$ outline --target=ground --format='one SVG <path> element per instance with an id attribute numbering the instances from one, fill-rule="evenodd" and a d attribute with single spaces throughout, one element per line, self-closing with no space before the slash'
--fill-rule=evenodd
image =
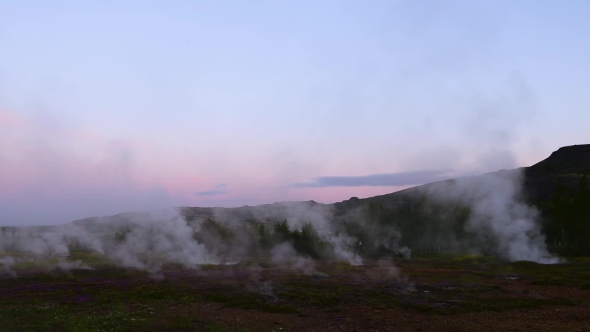
<path id="1" fill-rule="evenodd" d="M 86 261 L 94 270 L 43 270 L 42 265 L 49 262 L 32 262 L 15 266 L 17 279 L 5 274 L 0 277 L 0 331 L 305 331 L 590 331 L 590 259 L 570 259 L 566 264 L 544 265 L 527 262 L 499 262 L 490 257 L 464 256 L 436 256 L 397 260 L 367 261 L 362 265 L 316 261 L 314 269 L 295 270 L 273 265 L 264 259 L 251 259 L 235 265 L 205 265 L 197 270 L 167 265 L 160 273 L 154 274 L 111 266 L 96 254 L 74 253 L 69 259 Z"/>

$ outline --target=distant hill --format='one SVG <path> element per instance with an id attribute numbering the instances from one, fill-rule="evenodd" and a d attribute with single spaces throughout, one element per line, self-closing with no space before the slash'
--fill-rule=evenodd
<path id="1" fill-rule="evenodd" d="M 206 218 L 247 220 L 252 219 L 275 220 L 296 217 L 293 213 L 311 210 L 320 214 L 327 210 L 334 211 L 336 215 L 342 215 L 353 209 L 371 202 L 391 208 L 400 207 L 412 201 L 418 193 L 422 192 L 428 187 L 445 182 L 452 182 L 456 180 L 448 180 L 427 184 L 387 194 L 361 199 L 354 197 L 344 201 L 330 204 L 323 204 L 313 201 L 291 202 L 281 202 L 256 206 L 247 206 L 235 208 L 200 207 L 181 207 L 182 214 L 189 219 Z M 559 178 L 565 190 L 577 190 L 580 178 L 585 174 L 590 175 L 590 144 L 562 147 L 543 160 L 534 165 L 514 170 L 502 170 L 497 172 L 510 172 L 523 171 L 524 177 L 523 182 L 524 192 L 528 201 L 536 203 L 550 200 L 555 192 Z M 111 220 L 122 220 L 138 213 L 122 213 L 115 216 L 105 218 Z M 96 222 L 98 218 L 87 218 L 73 222 L 77 225 L 87 225 Z"/>
<path id="2" fill-rule="evenodd" d="M 558 179 L 561 179 L 562 186 L 568 191 L 577 189 L 580 178 L 584 175 L 590 175 L 590 144 L 576 145 L 563 147 L 554 152 L 547 158 L 529 167 L 525 167 L 514 170 L 502 170 L 497 172 L 508 172 L 520 170 L 524 172 L 523 186 L 524 192 L 528 201 L 536 203 L 550 200 L 555 192 L 557 188 Z M 371 201 L 388 206 L 398 206 L 408 202 L 419 192 L 430 186 L 443 182 L 451 182 L 456 180 L 448 180 L 439 182 L 430 183 L 396 192 L 362 199 L 354 198 L 334 204 L 338 209 L 346 209 L 367 203 Z"/>
<path id="3" fill-rule="evenodd" d="M 252 248 L 270 250 L 269 244 L 278 239 L 290 238 L 298 251 L 317 257 L 324 245 L 314 234 L 330 237 L 344 234 L 355 241 L 352 245 L 362 256 L 373 257 L 383 254 L 400 253 L 409 248 L 413 252 L 447 251 L 451 252 L 470 251 L 472 247 L 484 253 L 497 253 L 501 242 L 511 244 L 515 238 L 522 239 L 522 229 L 539 241 L 545 240 L 554 251 L 570 255 L 590 254 L 590 189 L 588 178 L 590 171 L 590 145 L 574 145 L 560 148 L 547 158 L 532 166 L 431 183 L 388 194 L 361 199 L 354 197 L 337 203 L 323 204 L 312 201 L 288 202 L 233 208 L 199 207 L 181 207 L 177 209 L 123 213 L 112 216 L 88 218 L 72 222 L 95 234 L 121 239 L 137 225 L 156 225 L 166 219 L 174 224 L 178 221 L 178 210 L 187 223 L 183 227 L 191 227 L 195 238 L 212 248 L 223 242 L 226 249 L 234 247 L 234 240 L 249 236 L 250 242 L 263 241 Z M 529 206 L 537 206 L 539 214 Z M 14 231 L 2 229 L 6 234 Z"/>
<path id="4" fill-rule="evenodd" d="M 580 179 L 583 175 L 590 175 L 590 143 L 583 145 L 576 145 L 563 147 L 554 152 L 546 159 L 532 166 L 524 168 L 525 174 L 525 178 L 524 187 L 529 200 L 535 202 L 540 202 L 550 200 L 556 191 L 557 187 L 558 179 L 561 179 L 561 184 L 567 191 L 576 190 L 578 187 Z"/>

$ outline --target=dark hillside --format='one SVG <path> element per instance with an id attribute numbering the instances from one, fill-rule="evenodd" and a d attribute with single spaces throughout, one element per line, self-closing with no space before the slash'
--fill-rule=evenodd
<path id="1" fill-rule="evenodd" d="M 566 191 L 574 191 L 578 189 L 580 178 L 585 174 L 590 176 L 590 144 L 576 145 L 563 147 L 554 152 L 547 158 L 532 166 L 520 168 L 524 173 L 523 187 L 528 201 L 538 203 L 544 201 L 551 200 L 557 188 L 558 179 L 560 179 L 562 185 Z M 400 206 L 411 201 L 418 193 L 428 187 L 441 183 L 449 183 L 455 180 L 448 180 L 444 181 L 431 183 L 383 195 L 361 199 L 353 197 L 349 200 L 333 203 L 338 210 L 344 210 L 367 203 L 371 201 L 384 206 L 391 207 Z M 504 170 L 497 172 L 507 172 Z"/>
<path id="2" fill-rule="evenodd" d="M 331 224 L 332 231 L 347 233 L 357 239 L 359 243 L 394 243 L 408 247 L 415 251 L 450 250 L 455 251 L 473 247 L 495 246 L 486 239 L 474 244 L 474 239 L 467 226 L 471 215 L 470 206 L 451 200 L 434 200 L 426 194 L 430 191 L 451 188 L 458 183 L 480 186 L 485 185 L 487 178 L 516 176 L 521 171 L 523 185 L 522 200 L 539 208 L 541 215 L 539 221 L 548 244 L 571 251 L 587 251 L 590 240 L 590 191 L 587 177 L 590 173 L 590 145 L 574 145 L 560 148 L 544 160 L 532 166 L 511 170 L 504 170 L 472 177 L 431 183 L 388 194 L 362 199 L 354 197 L 344 201 L 331 204 L 321 204 L 313 201 L 297 202 L 284 202 L 255 206 L 247 206 L 236 208 L 216 208 L 182 207 L 180 212 L 188 222 L 208 220 L 218 222 L 229 227 L 238 226 L 244 223 L 275 223 L 287 220 L 293 225 L 309 223 L 321 232 L 324 225 Z M 127 218 L 141 218 L 142 213 L 125 213 L 110 217 L 84 219 L 73 223 L 91 228 L 100 228 L 100 224 L 108 223 L 124 225 Z M 382 247 L 364 247 L 359 249 L 369 256 L 398 249 Z M 216 231 L 224 234 L 219 225 L 210 224 Z M 265 233 L 263 228 L 256 230 Z"/>
<path id="3" fill-rule="evenodd" d="M 554 152 L 546 159 L 532 166 L 524 168 L 525 172 L 525 181 L 524 186 L 528 197 L 530 201 L 537 202 L 551 200 L 557 188 L 558 178 L 566 191 L 577 190 L 580 179 L 583 175 L 590 175 L 590 144 L 563 147 Z"/>

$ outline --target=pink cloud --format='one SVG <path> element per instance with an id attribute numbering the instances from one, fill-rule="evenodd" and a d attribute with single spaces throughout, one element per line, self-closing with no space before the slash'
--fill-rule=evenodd
<path id="1" fill-rule="evenodd" d="M 267 171 L 246 163 L 235 171 L 227 160 L 203 160 L 198 156 L 179 149 L 163 149 L 156 142 L 127 138 L 112 139 L 87 128 L 75 128 L 60 126 L 60 121 L 47 121 L 29 118 L 15 112 L 3 111 L 0 115 L 0 128 L 16 129 L 19 134 L 10 136 L 0 143 L 0 210 L 19 207 L 24 211 L 63 211 L 52 219 L 65 221 L 100 214 L 109 214 L 133 210 L 183 205 L 202 206 L 231 206 L 254 205 L 279 201 L 312 200 L 324 203 L 342 201 L 354 196 L 362 198 L 396 191 L 401 188 L 375 187 L 301 188 L 296 189 L 283 187 L 277 181 L 287 181 L 282 177 L 274 176 Z M 194 192 L 211 190 L 221 183 L 227 184 L 222 195 L 200 196 Z M 217 178 L 200 176 L 199 169 L 206 169 L 208 175 L 217 174 Z M 227 171 L 232 171 L 233 176 L 220 178 Z M 243 170 L 249 167 L 254 168 L 253 172 Z"/>
<path id="2" fill-rule="evenodd" d="M 110 139 L 85 128 L 73 128 L 51 127 L 15 112 L 5 110 L 0 112 L 0 125 L 12 129 L 17 129 L 21 134 L 0 143 L 4 174 L 11 173 L 10 179 L 2 178 L 2 183 L 11 182 L 11 187 L 0 190 L 15 190 L 15 184 L 27 185 L 45 178 L 49 178 L 65 174 L 69 175 L 60 178 L 59 184 L 74 186 L 78 184 L 85 186 L 90 185 L 100 187 L 125 180 L 139 187 L 151 186 L 155 183 L 176 191 L 196 185 L 205 180 L 179 167 L 180 163 L 167 153 L 154 144 L 130 138 Z"/>
<path id="3" fill-rule="evenodd" d="M 29 125 L 25 118 L 14 112 L 9 111 L 0 109 L 0 126 L 10 129 L 15 129 L 20 130 L 24 129 Z"/>
<path id="4" fill-rule="evenodd" d="M 196 187 L 207 185 L 207 181 L 198 176 L 181 162 L 181 158 L 144 141 L 131 139 L 111 139 L 85 128 L 68 128 L 59 125 L 59 121 L 46 121 L 27 117 L 12 111 L 1 111 L 0 116 L 0 129 L 17 130 L 17 135 L 5 135 L 0 143 L 0 211 L 12 211 L 17 208 L 21 212 L 11 215 L 23 217 L 36 211 L 65 211 L 64 219 L 75 217 L 70 212 L 79 210 L 79 217 L 104 213 L 116 213 L 125 211 L 187 204 Z"/>

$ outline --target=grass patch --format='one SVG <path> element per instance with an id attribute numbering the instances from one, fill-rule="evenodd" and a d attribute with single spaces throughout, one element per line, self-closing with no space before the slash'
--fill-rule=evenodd
<path id="1" fill-rule="evenodd" d="M 118 305 L 96 309 L 90 306 L 70 305 L 56 305 L 48 304 L 39 306 L 27 306 L 4 308 L 0 313 L 0 331 L 122 331 L 143 330 L 154 314 L 153 309 L 146 307 L 138 307 L 130 310 Z"/>
<path id="2" fill-rule="evenodd" d="M 18 279 L 3 279 L 0 283 L 0 331 L 236 331 L 233 327 L 208 317 L 195 318 L 196 309 L 211 303 L 220 304 L 224 307 L 271 313 L 312 315 L 316 312 L 340 313 L 359 305 L 380 309 L 395 307 L 437 315 L 450 315 L 463 312 L 494 312 L 518 309 L 534 309 L 549 306 L 588 306 L 586 302 L 577 299 L 537 298 L 534 294 L 545 288 L 533 286 L 566 287 L 578 290 L 590 289 L 590 260 L 575 259 L 567 264 L 546 265 L 529 262 L 502 263 L 485 257 L 448 255 L 431 259 L 404 260 L 396 263 L 406 281 L 390 277 L 375 277 L 376 263 L 368 260 L 365 265 L 357 266 L 317 261 L 317 268 L 328 273 L 317 277 L 302 276 L 289 271 L 275 268 L 265 269 L 254 259 L 251 264 L 263 269 L 264 278 L 272 288 L 256 293 L 257 281 L 244 277 L 251 269 L 248 265 L 227 267 L 219 265 L 207 266 L 198 273 L 171 273 L 180 268 L 171 266 L 167 279 L 155 280 L 145 273 L 106 265 L 94 270 L 72 270 L 70 274 L 32 273 Z M 102 264 L 99 256 L 81 253 L 96 264 Z M 520 289 L 515 293 L 514 285 L 520 285 Z"/>
<path id="3" fill-rule="evenodd" d="M 266 312 L 275 313 L 298 314 L 302 311 L 300 309 L 290 305 L 286 305 L 271 303 L 270 304 L 268 299 L 256 294 L 240 293 L 217 293 L 213 294 L 208 294 L 202 297 L 203 301 L 220 303 L 227 307 L 231 307 L 254 310 L 260 310 Z"/>

